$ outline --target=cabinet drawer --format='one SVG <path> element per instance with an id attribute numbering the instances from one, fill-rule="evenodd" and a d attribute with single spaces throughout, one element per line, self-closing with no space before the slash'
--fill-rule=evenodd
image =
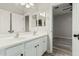
<path id="1" fill-rule="evenodd" d="M 19 45 L 6 49 L 6 55 L 9 56 L 22 56 L 20 55 L 24 54 L 24 44 L 20 44 L 22 45 Z"/>

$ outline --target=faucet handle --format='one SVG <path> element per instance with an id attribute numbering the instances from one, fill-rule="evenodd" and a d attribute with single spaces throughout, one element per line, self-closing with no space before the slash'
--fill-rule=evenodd
<path id="1" fill-rule="evenodd" d="M 20 37 L 19 36 L 19 33 L 16 33 L 16 38 Z"/>

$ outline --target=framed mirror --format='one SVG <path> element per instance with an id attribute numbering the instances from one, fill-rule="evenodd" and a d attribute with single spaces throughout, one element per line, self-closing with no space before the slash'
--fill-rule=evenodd
<path id="1" fill-rule="evenodd" d="M 38 26 L 46 26 L 46 12 L 40 12 L 38 16 Z"/>
<path id="2" fill-rule="evenodd" d="M 38 26 L 42 26 L 42 19 L 39 19 L 38 22 Z"/>

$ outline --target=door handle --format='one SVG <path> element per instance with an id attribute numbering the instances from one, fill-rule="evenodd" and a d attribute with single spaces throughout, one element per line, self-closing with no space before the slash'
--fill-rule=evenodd
<path id="1" fill-rule="evenodd" d="M 79 41 L 79 34 L 74 34 L 74 37 L 77 37 Z"/>

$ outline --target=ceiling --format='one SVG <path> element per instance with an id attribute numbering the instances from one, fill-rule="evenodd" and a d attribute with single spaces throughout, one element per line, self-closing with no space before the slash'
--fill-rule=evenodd
<path id="1" fill-rule="evenodd" d="M 72 7 L 71 3 L 69 4 L 70 3 L 65 3 L 63 4 L 62 4 L 55 6 L 53 12 L 54 16 L 61 15 L 72 12 Z"/>
<path id="2" fill-rule="evenodd" d="M 19 5 L 20 4 L 12 3 L 0 3 L 0 9 L 4 9 L 12 12 L 23 14 L 24 9 L 25 8 Z"/>
<path id="3" fill-rule="evenodd" d="M 10 11 L 15 13 L 24 14 L 27 10 L 29 8 L 27 8 L 23 6 L 19 3 L 0 3 L 0 9 L 2 9 Z M 37 4 L 34 4 L 34 8 L 36 5 Z M 33 8 L 32 6 L 31 8 Z"/>
<path id="4" fill-rule="evenodd" d="M 25 8 L 25 7 L 23 7 L 20 3 L 0 3 L 0 9 L 8 10 L 8 11 L 15 12 L 15 13 L 24 14 L 25 12 L 28 12 L 29 10 L 33 10 L 33 12 L 36 11 L 38 8 L 41 10 L 43 9 L 44 10 L 45 9 L 46 10 L 45 8 L 50 5 L 49 4 L 50 4 L 52 5 L 55 6 L 55 5 L 59 5 L 60 3 L 52 3 L 52 4 L 51 3 L 34 3 L 34 7 L 31 7 L 31 8 Z M 40 7 L 40 8 L 39 7 Z M 40 8 L 41 8 L 41 9 Z"/>

